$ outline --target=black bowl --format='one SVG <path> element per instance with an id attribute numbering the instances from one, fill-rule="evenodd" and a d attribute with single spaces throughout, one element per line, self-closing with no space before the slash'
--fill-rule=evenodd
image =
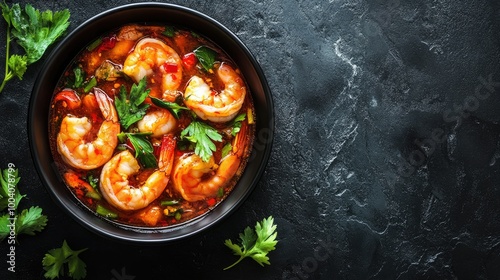
<path id="1" fill-rule="evenodd" d="M 100 235 L 123 241 L 154 244 L 182 239 L 200 232 L 221 221 L 241 205 L 257 184 L 266 166 L 271 150 L 274 128 L 274 116 L 271 94 L 262 70 L 250 51 L 244 45 L 231 31 L 210 17 L 194 10 L 177 5 L 158 3 L 138 3 L 117 7 L 102 13 L 85 22 L 69 34 L 54 49 L 48 57 L 34 85 L 29 107 L 28 124 L 29 142 L 34 163 L 43 183 L 54 200 L 67 213 L 86 228 Z M 67 188 L 61 179 L 55 167 L 49 144 L 48 127 L 50 100 L 59 78 L 73 58 L 87 45 L 100 35 L 126 24 L 151 22 L 183 26 L 207 37 L 224 49 L 239 67 L 248 84 L 255 105 L 256 115 L 256 136 L 250 159 L 243 174 L 231 193 L 216 207 L 201 217 L 185 224 L 156 230 L 136 228 L 113 224 L 97 216 L 81 204 Z"/>

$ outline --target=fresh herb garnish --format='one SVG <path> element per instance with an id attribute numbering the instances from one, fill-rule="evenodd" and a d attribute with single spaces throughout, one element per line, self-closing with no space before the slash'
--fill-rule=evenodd
<path id="1" fill-rule="evenodd" d="M 115 97 L 115 105 L 121 124 L 126 130 L 133 124 L 137 122 L 143 118 L 146 112 L 150 105 L 143 103 L 148 96 L 150 89 L 146 89 L 146 78 L 144 78 L 137 84 L 133 84 L 130 91 L 130 94 L 127 94 L 126 88 L 122 85 L 120 88 L 119 96 Z"/>
<path id="2" fill-rule="evenodd" d="M 79 258 L 79 254 L 88 249 L 86 248 L 76 251 L 72 250 L 64 239 L 62 247 L 49 250 L 45 255 L 42 261 L 42 264 L 45 271 L 44 278 L 50 279 L 59 278 L 59 276 L 64 276 L 66 275 L 76 280 L 83 279 L 86 277 L 86 265 L 83 260 Z M 67 271 L 65 268 L 67 265 Z"/>
<path id="3" fill-rule="evenodd" d="M 265 264 L 270 265 L 269 258 L 267 254 L 271 251 L 275 250 L 275 247 L 278 241 L 276 239 L 277 235 L 276 231 L 277 227 L 274 223 L 273 217 L 269 215 L 268 219 L 264 218 L 261 222 L 256 222 L 255 231 L 248 227 L 245 228 L 244 232 L 239 234 L 239 239 L 242 245 L 235 244 L 234 245 L 230 239 L 225 240 L 224 244 L 232 250 L 235 256 L 241 256 L 236 262 L 223 269 L 226 270 L 234 266 L 247 257 L 251 257 L 262 266 Z"/>
<path id="4" fill-rule="evenodd" d="M 175 30 L 173 26 L 166 26 L 164 32 L 163 30 L 162 34 L 168 37 L 174 37 L 175 33 Z"/>
<path id="5" fill-rule="evenodd" d="M 152 133 L 129 133 L 121 132 L 118 136 L 121 142 L 124 142 L 127 137 L 133 147 L 135 151 L 135 156 L 139 161 L 144 168 L 157 168 L 157 161 L 154 155 L 154 149 L 151 143 L 147 137 Z"/>
<path id="6" fill-rule="evenodd" d="M 213 68 L 215 62 L 216 56 L 216 52 L 212 49 L 206 46 L 201 46 L 199 47 L 193 51 L 196 57 L 202 66 L 206 71 L 208 71 Z"/>
<path id="7" fill-rule="evenodd" d="M 154 97 L 150 96 L 150 98 L 153 104 L 157 106 L 168 110 L 173 114 L 176 119 L 179 119 L 179 112 L 182 110 L 189 110 L 189 108 L 178 105 L 177 103 L 165 101 Z"/>
<path id="8" fill-rule="evenodd" d="M 180 134 L 181 139 L 185 139 L 195 145 L 195 149 L 194 151 L 203 161 L 208 162 L 213 153 L 217 149 L 213 141 L 222 142 L 222 137 L 216 129 L 205 123 L 197 121 L 192 121 Z"/>
<path id="9" fill-rule="evenodd" d="M 73 86 L 74 88 L 78 88 L 82 86 L 85 79 L 86 74 L 85 73 L 81 67 L 78 66 L 73 69 L 74 77 L 74 81 Z"/>
<path id="10" fill-rule="evenodd" d="M 69 25 L 68 19 L 71 13 L 67 9 L 60 11 L 53 12 L 49 10 L 42 12 L 27 3 L 23 11 L 18 3 L 14 4 L 10 8 L 5 2 L 0 4 L 2 11 L 2 15 L 7 24 L 6 40 L 6 56 L 5 75 L 2 83 L 0 86 L 0 93 L 7 82 L 16 76 L 21 80 L 27 68 L 27 66 L 39 60 L 43 55 L 46 50 L 56 39 L 62 35 Z M 10 44 L 12 39 L 17 39 L 16 41 L 25 51 L 25 55 L 10 55 Z"/>
<path id="11" fill-rule="evenodd" d="M 43 230 L 47 223 L 47 216 L 42 214 L 42 208 L 37 206 L 33 206 L 28 209 L 23 209 L 20 214 L 17 212 L 19 203 L 26 195 L 21 195 L 17 187 L 20 180 L 17 169 L 10 166 L 8 169 L 0 170 L 0 211 L 7 209 L 8 211 L 0 217 L 0 241 L 4 240 L 9 235 L 9 245 L 11 237 L 10 233 L 12 225 L 15 225 L 15 237 L 21 234 L 35 235 L 35 233 Z M 9 201 L 13 198 L 14 200 L 14 205 L 9 205 Z"/>
<path id="12" fill-rule="evenodd" d="M 230 126 L 232 127 L 231 131 L 231 135 L 234 136 L 240 131 L 241 127 L 242 120 L 243 121 L 244 121 L 246 117 L 246 113 L 243 113 L 239 115 L 234 119 L 233 120 Z"/>

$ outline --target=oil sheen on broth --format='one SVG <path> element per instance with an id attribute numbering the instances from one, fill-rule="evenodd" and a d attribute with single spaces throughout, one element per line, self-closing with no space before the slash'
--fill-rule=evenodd
<path id="1" fill-rule="evenodd" d="M 122 224 L 143 227 L 163 227 L 179 224 L 200 216 L 221 202 L 234 187 L 245 167 L 254 138 L 255 122 L 253 103 L 245 82 L 236 65 L 218 46 L 203 36 L 179 27 L 135 24 L 124 26 L 101 37 L 84 48 L 69 65 L 59 81 L 51 102 L 49 125 L 51 149 L 58 169 L 66 184 L 81 203 L 98 215 Z"/>

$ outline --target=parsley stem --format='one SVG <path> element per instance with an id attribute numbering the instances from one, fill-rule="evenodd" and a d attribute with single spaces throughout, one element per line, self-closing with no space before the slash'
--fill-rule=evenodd
<path id="1" fill-rule="evenodd" d="M 10 22 L 8 22 L 6 36 L 6 47 L 5 66 L 5 73 L 4 78 L 1 85 L 0 86 L 0 91 L 1 93 L 5 85 L 13 76 L 11 72 L 9 71 L 8 60 L 9 60 L 10 44 L 11 39 L 10 38 Z"/>
<path id="2" fill-rule="evenodd" d="M 245 255 L 241 255 L 240 257 L 236 262 L 229 266 L 223 269 L 223 270 L 227 270 L 238 264 L 240 262 L 247 256 Z"/>

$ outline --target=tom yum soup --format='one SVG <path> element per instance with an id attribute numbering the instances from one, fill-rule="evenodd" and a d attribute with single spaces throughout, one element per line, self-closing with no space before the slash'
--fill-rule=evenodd
<path id="1" fill-rule="evenodd" d="M 122 224 L 149 227 L 162 227 L 184 222 L 201 215 L 222 201 L 234 187 L 246 165 L 254 137 L 255 119 L 252 99 L 237 65 L 215 44 L 201 36 L 183 28 L 159 26 L 127 25 L 100 38 L 83 49 L 70 64 L 60 79 L 51 102 L 49 126 L 49 134 L 52 152 L 58 169 L 67 186 L 81 202 L 97 214 Z"/>

